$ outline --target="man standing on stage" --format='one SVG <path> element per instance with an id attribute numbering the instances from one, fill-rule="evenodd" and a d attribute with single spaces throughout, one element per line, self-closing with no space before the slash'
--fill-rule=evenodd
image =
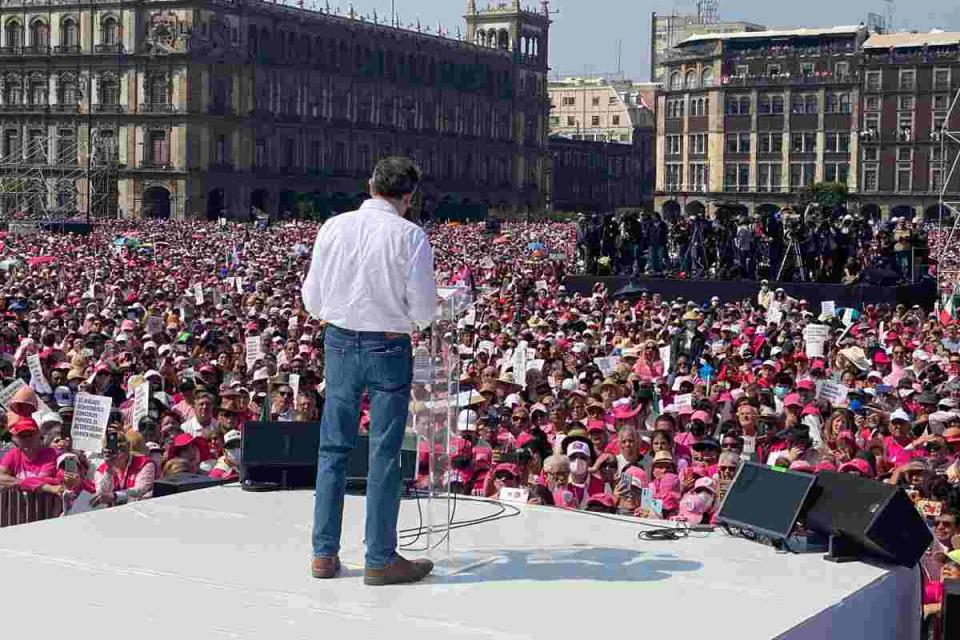
<path id="1" fill-rule="evenodd" d="M 397 525 L 401 487 L 399 456 L 407 419 L 412 377 L 411 331 L 414 324 L 427 325 L 435 315 L 437 300 L 433 254 L 424 230 L 404 219 L 421 179 L 419 168 L 408 158 L 390 157 L 377 163 L 369 183 L 371 197 L 358 210 L 334 217 L 321 228 L 314 246 L 310 268 L 302 287 L 303 303 L 311 315 L 326 321 L 325 344 L 326 400 L 322 417 L 314 518 L 312 575 L 317 578 L 333 578 L 340 569 L 339 553 L 347 458 L 357 443 L 361 396 L 365 389 L 370 401 L 369 449 L 365 533 L 366 549 L 364 583 L 373 586 L 421 581 L 434 568 L 431 560 L 408 561 L 397 554 Z"/>

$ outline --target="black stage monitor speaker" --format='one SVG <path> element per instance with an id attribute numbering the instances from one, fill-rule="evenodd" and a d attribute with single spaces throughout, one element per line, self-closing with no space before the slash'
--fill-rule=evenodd
<path id="1" fill-rule="evenodd" d="M 316 482 L 320 428 L 320 422 L 247 422 L 244 426 L 242 444 L 241 481 L 245 489 L 292 489 L 313 488 Z M 347 481 L 366 481 L 368 466 L 369 444 L 367 435 L 358 436 L 357 445 L 347 460 Z M 405 481 L 411 481 L 415 478 L 417 451 L 403 449 L 401 453 L 401 475 Z"/>
<path id="2" fill-rule="evenodd" d="M 932 534 L 910 499 L 901 488 L 851 474 L 822 471 L 817 476 L 817 487 L 803 519 L 806 528 L 830 536 L 830 552 L 826 559 L 837 561 L 855 560 L 864 553 L 910 568 L 915 565 L 932 542 Z"/>
<path id="3" fill-rule="evenodd" d="M 944 581 L 944 592 L 941 613 L 942 638 L 946 639 L 953 638 L 960 638 L 960 582 L 956 581 Z"/>
<path id="4" fill-rule="evenodd" d="M 779 540 L 788 538 L 791 534 L 808 496 L 816 480 L 813 475 L 781 470 L 774 470 L 765 465 L 745 461 L 740 467 L 720 507 L 717 517 L 717 522 L 749 530 Z"/>
<path id="5" fill-rule="evenodd" d="M 181 473 L 175 475 L 166 477 L 155 481 L 153 495 L 155 497 L 161 497 L 210 487 L 220 485 L 225 483 L 225 481 L 211 478 L 207 475 L 187 473 Z"/>

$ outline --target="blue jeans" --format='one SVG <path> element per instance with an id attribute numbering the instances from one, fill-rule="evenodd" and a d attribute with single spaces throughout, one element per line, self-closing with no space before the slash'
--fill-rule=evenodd
<path id="1" fill-rule="evenodd" d="M 348 456 L 358 441 L 361 393 L 366 389 L 370 399 L 369 464 L 366 494 L 366 565 L 371 568 L 383 568 L 396 557 L 398 515 L 401 492 L 401 478 L 399 459 L 407 419 L 412 378 L 412 357 L 410 337 L 406 335 L 349 331 L 331 325 L 327 327 L 325 337 L 325 364 L 326 396 L 321 425 L 313 536 L 314 555 L 331 556 L 339 552 Z"/>

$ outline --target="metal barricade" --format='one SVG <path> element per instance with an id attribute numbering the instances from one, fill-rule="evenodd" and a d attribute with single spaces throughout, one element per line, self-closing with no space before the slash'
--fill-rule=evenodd
<path id="1" fill-rule="evenodd" d="M 0 489 L 0 528 L 45 520 L 60 517 L 63 511 L 63 503 L 62 498 L 48 493 L 30 492 L 23 491 L 16 487 Z"/>

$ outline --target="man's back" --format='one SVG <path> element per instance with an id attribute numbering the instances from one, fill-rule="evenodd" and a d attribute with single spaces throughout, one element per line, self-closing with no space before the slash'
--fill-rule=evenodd
<path id="1" fill-rule="evenodd" d="M 303 284 L 303 296 L 307 309 L 311 314 L 339 327 L 356 331 L 371 331 L 409 333 L 412 323 L 432 320 L 436 306 L 436 290 L 434 278 L 432 252 L 424 230 L 400 217 L 388 202 L 375 199 L 365 202 L 360 210 L 336 216 L 322 227 L 315 244 L 309 273 Z"/>

